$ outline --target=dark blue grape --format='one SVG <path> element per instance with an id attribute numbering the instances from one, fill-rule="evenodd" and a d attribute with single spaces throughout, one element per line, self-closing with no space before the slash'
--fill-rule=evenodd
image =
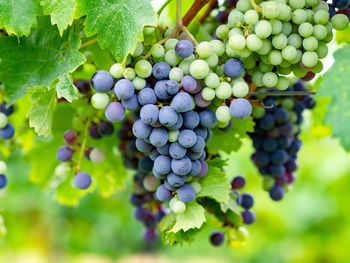
<path id="1" fill-rule="evenodd" d="M 1 174 L 0 175 L 0 189 L 2 189 L 6 187 L 7 183 L 7 177 L 5 175 Z"/>
<path id="2" fill-rule="evenodd" d="M 233 78 L 239 77 L 244 71 L 244 67 L 241 61 L 237 59 L 229 59 L 224 65 L 224 72 L 226 76 Z"/>
<path id="3" fill-rule="evenodd" d="M 175 49 L 176 55 L 182 58 L 186 58 L 192 55 L 194 51 L 193 43 L 188 40 L 181 40 L 176 44 Z"/>
<path id="4" fill-rule="evenodd" d="M 104 92 L 106 92 L 112 89 L 114 81 L 113 78 L 109 72 L 103 70 L 99 70 L 92 76 L 91 83 L 92 87 L 97 91 Z"/>
<path id="5" fill-rule="evenodd" d="M 210 236 L 210 241 L 213 246 L 219 246 L 223 244 L 224 240 L 224 233 L 217 231 L 213 232 Z"/>

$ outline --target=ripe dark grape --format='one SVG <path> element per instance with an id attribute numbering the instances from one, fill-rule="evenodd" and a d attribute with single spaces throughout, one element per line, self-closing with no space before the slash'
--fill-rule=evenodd
<path id="1" fill-rule="evenodd" d="M 67 146 L 64 146 L 60 147 L 57 151 L 57 159 L 61 161 L 62 162 L 66 162 L 71 160 L 73 155 L 73 149 Z"/>
<path id="2" fill-rule="evenodd" d="M 76 174 L 73 180 L 73 183 L 75 187 L 79 189 L 84 190 L 89 188 L 92 182 L 91 176 L 88 174 L 84 172 L 80 172 Z"/>
<path id="3" fill-rule="evenodd" d="M 217 231 L 216 231 L 212 233 L 210 237 L 210 241 L 213 246 L 219 246 L 223 244 L 224 240 L 224 233 Z"/>
<path id="4" fill-rule="evenodd" d="M 7 177 L 5 175 L 1 174 L 0 175 L 0 189 L 2 189 L 6 187 L 7 183 Z"/>
<path id="5" fill-rule="evenodd" d="M 97 91 L 103 92 L 111 90 L 113 86 L 114 81 L 113 78 L 109 72 L 102 70 L 98 71 L 93 75 L 93 76 L 91 80 L 91 84 L 93 88 Z"/>

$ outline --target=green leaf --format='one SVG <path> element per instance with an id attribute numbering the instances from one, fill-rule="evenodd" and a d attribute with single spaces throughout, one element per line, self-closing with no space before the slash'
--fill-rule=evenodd
<path id="1" fill-rule="evenodd" d="M 28 114 L 29 120 L 29 126 L 34 129 L 37 134 L 40 135 L 47 136 L 51 134 L 51 130 L 54 113 L 57 100 L 56 97 L 56 90 L 54 89 L 49 90 L 45 87 L 35 87 L 31 93 L 31 107 Z"/>
<path id="2" fill-rule="evenodd" d="M 42 11 L 38 0 L 0 0 L 0 28 L 4 28 L 9 34 L 14 34 L 20 37 L 23 36 L 29 36 L 31 29 L 37 26 L 37 22 L 36 18 L 40 15 Z"/>
<path id="3" fill-rule="evenodd" d="M 349 44 L 350 42 L 350 28 L 349 26 L 346 30 L 340 31 L 336 31 L 336 39 L 337 43 L 342 43 Z"/>
<path id="4" fill-rule="evenodd" d="M 191 229 L 198 229 L 202 227 L 206 220 L 205 213 L 205 211 L 202 206 L 195 202 L 190 203 L 186 204 L 186 210 L 184 213 L 176 215 L 176 221 L 174 225 L 171 230 L 168 231 L 171 232 L 176 233 L 180 231 L 182 231 L 181 230 L 186 232 L 187 231 Z"/>
<path id="5" fill-rule="evenodd" d="M 76 4 L 75 0 L 40 0 L 40 4 L 42 7 L 45 15 L 50 15 L 51 17 L 51 22 L 53 25 L 57 25 L 61 35 L 62 35 L 64 30 L 73 23 Z"/>
<path id="6" fill-rule="evenodd" d="M 228 131 L 226 131 L 216 128 L 213 133 L 212 139 L 209 141 L 208 148 L 209 152 L 214 154 L 220 152 L 218 151 L 223 151 L 229 154 L 234 151 L 238 151 L 242 145 L 242 139 L 246 138 L 248 132 L 254 132 L 254 123 L 251 117 L 248 119 L 242 120 L 234 119 L 232 128 Z"/>
<path id="7" fill-rule="evenodd" d="M 78 50 L 80 43 L 79 35 L 80 29 L 80 25 L 75 25 L 65 32 L 61 38 L 57 29 L 58 28 L 51 25 L 48 17 L 40 17 L 38 20 L 39 27 L 28 38 L 4 37 L 0 37 L 0 74 L 0 79 L 5 83 L 5 87 L 9 102 L 12 103 L 19 98 L 25 95 L 27 88 L 37 86 L 48 86 L 61 77 L 66 75 L 74 70 L 85 61 L 85 57 Z"/>
<path id="8" fill-rule="evenodd" d="M 220 168 L 213 166 L 212 161 L 208 161 L 209 169 L 208 174 L 203 178 L 199 181 L 201 185 L 201 190 L 196 197 L 209 197 L 215 200 L 220 203 L 225 203 L 229 201 L 230 197 L 230 192 L 231 186 L 229 181 L 226 175 L 223 171 L 221 166 Z"/>
<path id="9" fill-rule="evenodd" d="M 152 7 L 150 0 L 141 0 L 137 1 L 131 0 L 120 0 L 116 1 L 102 0 L 78 0 L 78 8 L 79 15 L 86 15 L 85 28 L 84 27 L 85 34 L 89 37 L 97 34 L 99 44 L 103 49 L 108 48 L 118 61 L 123 61 L 129 53 L 132 53 L 135 49 L 138 41 L 142 40 L 143 36 L 142 34 L 144 25 L 151 25 L 156 23 L 156 15 Z"/>
<path id="10" fill-rule="evenodd" d="M 350 96 L 350 90 L 349 86 L 350 80 L 350 62 L 349 64 L 350 56 L 350 46 L 345 46 L 334 53 L 335 63 L 325 75 L 319 86 L 319 91 L 317 95 L 318 101 L 329 102 L 325 118 L 325 123 L 332 126 L 333 135 L 339 138 L 341 143 L 346 150 L 350 150 L 350 126 L 347 124 L 350 117 L 350 110 L 349 106 Z"/>
<path id="11" fill-rule="evenodd" d="M 62 75 L 59 79 L 59 81 L 56 85 L 57 97 L 60 98 L 64 98 L 68 101 L 71 102 L 76 99 L 78 99 L 78 95 L 79 93 L 77 89 L 73 83 L 71 78 L 68 74 L 63 76 Z"/>

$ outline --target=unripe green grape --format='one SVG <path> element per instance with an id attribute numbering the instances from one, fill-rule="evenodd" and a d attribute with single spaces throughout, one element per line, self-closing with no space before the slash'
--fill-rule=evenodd
<path id="1" fill-rule="evenodd" d="M 288 89 L 290 82 L 289 84 L 289 79 L 285 77 L 281 76 L 280 76 L 278 80 L 278 82 L 276 86 L 276 88 L 280 90 L 284 90 Z"/>
<path id="2" fill-rule="evenodd" d="M 185 76 L 186 75 L 190 74 L 190 66 L 192 62 L 190 61 L 184 60 L 180 62 L 179 67 L 183 72 Z"/>
<path id="3" fill-rule="evenodd" d="M 180 131 L 178 130 L 174 131 L 168 131 L 168 135 L 169 139 L 168 137 L 169 142 L 175 142 L 179 139 L 178 138 Z"/>
<path id="4" fill-rule="evenodd" d="M 258 87 L 264 86 L 263 85 L 262 79 L 263 77 L 263 73 L 259 71 L 255 71 L 252 75 L 252 82 Z"/>
<path id="5" fill-rule="evenodd" d="M 237 82 L 233 85 L 232 90 L 233 96 L 238 97 L 236 98 L 241 98 L 247 96 L 249 92 L 249 88 L 248 84 L 244 81 L 240 81 L 238 82 Z"/>
<path id="6" fill-rule="evenodd" d="M 311 36 L 312 37 L 305 38 L 303 41 L 303 46 L 305 50 L 309 51 L 313 51 L 317 49 L 318 45 L 318 41 L 315 37 Z"/>
<path id="7" fill-rule="evenodd" d="M 199 43 L 196 49 L 196 51 L 200 58 L 208 58 L 212 53 L 213 55 L 213 50 L 211 44 L 209 42 L 205 41 L 200 43 Z"/>
<path id="8" fill-rule="evenodd" d="M 218 40 L 211 40 L 210 43 L 212 47 L 214 52 L 219 56 L 222 56 L 225 52 L 225 45 L 222 41 Z"/>
<path id="9" fill-rule="evenodd" d="M 211 101 L 215 99 L 216 94 L 215 90 L 207 87 L 205 87 L 201 92 L 203 99 L 207 101 Z"/>
<path id="10" fill-rule="evenodd" d="M 140 90 L 144 88 L 146 85 L 146 80 L 142 78 L 138 77 L 135 77 L 132 81 L 133 84 L 136 90 Z"/>
<path id="11" fill-rule="evenodd" d="M 81 131 L 84 129 L 85 125 L 82 119 L 83 118 L 78 117 L 74 117 L 72 120 L 72 126 L 74 130 Z"/>
<path id="12" fill-rule="evenodd" d="M 281 33 L 282 29 L 283 29 L 283 25 L 281 21 L 277 20 L 270 20 L 270 23 L 272 27 L 272 33 L 273 35 L 277 35 L 277 34 Z"/>
<path id="13" fill-rule="evenodd" d="M 2 129 L 6 127 L 8 123 L 8 119 L 6 115 L 4 113 L 0 112 L 0 129 Z"/>
<path id="14" fill-rule="evenodd" d="M 304 68 L 300 67 L 300 65 L 299 64 L 295 64 L 293 67 L 293 73 L 297 78 L 301 78 L 306 77 L 304 76 L 308 73 L 307 72 Z"/>
<path id="15" fill-rule="evenodd" d="M 177 42 L 178 44 L 178 39 L 174 38 L 169 38 L 165 43 L 165 50 L 170 50 L 175 49 Z"/>
<path id="16" fill-rule="evenodd" d="M 259 14 L 254 10 L 248 10 L 244 15 L 244 22 L 248 25 L 254 25 L 258 22 L 259 18 Z"/>
<path id="17" fill-rule="evenodd" d="M 346 15 L 342 14 L 336 14 L 336 15 L 332 17 L 331 22 L 334 28 L 337 30 L 341 31 L 347 29 L 349 25 L 349 19 Z"/>
<path id="18" fill-rule="evenodd" d="M 300 36 L 305 37 L 303 38 L 309 37 L 313 34 L 314 30 L 314 28 L 312 24 L 308 22 L 305 22 L 300 25 L 299 26 L 298 31 L 300 35 Z"/>
<path id="19" fill-rule="evenodd" d="M 232 95 L 232 88 L 230 84 L 226 82 L 221 82 L 219 86 L 220 87 L 217 87 L 215 91 L 216 93 L 216 97 L 218 97 L 220 99 L 225 100 L 231 97 Z"/>
<path id="20" fill-rule="evenodd" d="M 177 201 L 173 204 L 172 209 L 172 211 L 176 214 L 181 214 L 185 212 L 186 210 L 186 204 L 183 202 L 179 200 L 180 201 Z"/>
<path id="21" fill-rule="evenodd" d="M 299 49 L 302 45 L 302 37 L 301 39 L 300 35 L 296 34 L 291 34 L 288 38 L 288 45 L 290 45 L 296 48 L 297 49 Z"/>
<path id="22" fill-rule="evenodd" d="M 237 27 L 241 24 L 243 23 L 244 19 L 244 14 L 238 10 L 235 9 L 231 11 L 228 17 L 228 25 L 231 27 Z"/>
<path id="23" fill-rule="evenodd" d="M 272 71 L 273 67 L 274 66 L 270 64 L 266 64 L 262 62 L 260 62 L 259 65 L 259 69 L 262 73 L 266 73 Z"/>
<path id="24" fill-rule="evenodd" d="M 323 42 L 328 43 L 330 43 L 333 39 L 334 35 L 332 31 L 330 34 L 329 32 L 325 39 L 323 39 Z"/>
<path id="25" fill-rule="evenodd" d="M 314 23 L 314 11 L 309 9 L 306 9 L 305 11 L 307 15 L 307 18 L 306 22 L 313 23 Z"/>
<path id="26" fill-rule="evenodd" d="M 224 65 L 218 65 L 216 69 L 215 68 L 215 73 L 219 76 L 223 76 L 224 74 Z"/>
<path id="27" fill-rule="evenodd" d="M 316 74 L 322 72 L 323 68 L 323 63 L 320 61 L 318 61 L 315 67 L 312 68 L 312 72 Z"/>
<path id="28" fill-rule="evenodd" d="M 218 107 L 215 114 L 216 114 L 216 119 L 220 122 L 224 123 L 228 123 L 231 119 L 231 117 L 230 110 L 228 106 L 225 105 L 223 106 Z"/>
<path id="29" fill-rule="evenodd" d="M 125 69 L 123 74 L 124 78 L 131 80 L 133 80 L 136 76 L 135 70 L 132 68 L 127 68 Z"/>
<path id="30" fill-rule="evenodd" d="M 314 22 L 317 24 L 323 24 L 321 25 L 327 24 L 327 23 L 329 20 L 329 12 L 325 10 L 320 10 L 316 12 L 314 16 Z"/>
<path id="31" fill-rule="evenodd" d="M 123 77 L 124 70 L 124 66 L 123 65 L 119 63 L 116 63 L 112 65 L 110 69 L 110 74 L 115 78 L 119 79 Z"/>
<path id="32" fill-rule="evenodd" d="M 171 69 L 169 73 L 169 78 L 170 80 L 174 80 L 178 82 L 182 82 L 181 81 L 184 76 L 184 74 L 183 70 L 177 67 L 175 67 Z"/>
<path id="33" fill-rule="evenodd" d="M 328 3 L 324 1 L 320 1 L 318 5 L 314 7 L 313 8 L 314 12 L 316 12 L 320 10 L 323 10 L 328 12 L 329 11 L 329 7 Z"/>
<path id="34" fill-rule="evenodd" d="M 226 48 L 226 53 L 228 57 L 234 58 L 238 58 L 239 56 L 239 55 L 238 51 L 231 49 L 229 45 L 227 45 Z"/>
<path id="35" fill-rule="evenodd" d="M 226 40 L 229 34 L 230 30 L 229 26 L 225 25 L 220 25 L 216 30 L 216 34 L 218 37 L 219 38 L 223 40 Z"/>
<path id="36" fill-rule="evenodd" d="M 291 62 L 287 61 L 288 60 L 283 60 L 283 62 L 279 65 L 282 67 L 286 67 L 284 68 L 289 67 L 291 66 Z"/>
<path id="37" fill-rule="evenodd" d="M 304 53 L 302 57 L 302 61 L 303 65 L 309 68 L 310 68 L 314 67 L 317 63 L 319 58 L 318 57 L 316 52 L 312 52 L 308 51 Z"/>
<path id="38" fill-rule="evenodd" d="M 255 56 L 250 56 L 246 58 L 242 58 L 241 60 L 243 64 L 245 69 L 248 70 L 255 68 L 256 64 L 256 60 Z"/>
<path id="39" fill-rule="evenodd" d="M 203 60 L 198 59 L 198 60 L 193 61 L 190 66 L 190 73 L 194 78 L 199 79 L 203 79 L 208 75 L 210 70 L 208 64 Z"/>
<path id="40" fill-rule="evenodd" d="M 272 39 L 272 44 L 276 49 L 280 49 L 280 50 L 287 46 L 288 42 L 288 38 L 284 35 L 283 34 L 279 34 L 275 36 Z"/>
<path id="41" fill-rule="evenodd" d="M 331 22 L 329 21 L 328 23 L 324 25 L 327 30 L 327 32 L 328 34 L 333 32 L 333 26 Z"/>
<path id="42" fill-rule="evenodd" d="M 132 61 L 132 56 L 128 55 L 125 62 L 125 65 L 129 65 Z"/>
<path id="43" fill-rule="evenodd" d="M 68 163 L 61 163 L 60 165 L 56 166 L 54 173 L 56 176 L 63 177 L 67 176 L 71 169 Z M 0 174 L 4 174 L 2 173 L 0 173 Z"/>
<path id="44" fill-rule="evenodd" d="M 272 26 L 269 21 L 264 20 L 260 20 L 255 26 L 254 31 L 257 36 L 261 39 L 265 39 L 269 37 L 272 33 Z"/>
<path id="45" fill-rule="evenodd" d="M 306 6 L 313 7 L 318 5 L 320 1 L 321 0 L 306 0 L 305 2 Z"/>
<path id="46" fill-rule="evenodd" d="M 163 46 L 164 45 L 159 44 L 155 44 L 151 49 L 151 53 L 152 57 L 157 58 L 162 58 L 165 54 L 165 50 Z"/>
<path id="47" fill-rule="evenodd" d="M 152 73 L 152 65 L 146 60 L 139 60 L 135 65 L 135 72 L 139 77 L 144 78 L 144 79 L 149 77 Z"/>
<path id="48" fill-rule="evenodd" d="M 296 9 L 298 10 L 294 10 L 292 14 L 292 20 L 295 24 L 299 25 L 307 21 L 307 12 L 306 14 L 305 10 L 301 9 Z"/>
<path id="49" fill-rule="evenodd" d="M 277 74 L 276 74 L 272 72 L 268 72 L 264 74 L 263 77 L 262 81 L 265 87 L 266 86 L 267 88 L 271 88 L 276 86 L 278 82 L 278 78 Z"/>
<path id="50" fill-rule="evenodd" d="M 192 186 L 197 194 L 201 191 L 201 185 L 197 182 L 192 182 L 190 185 Z"/>
<path id="51" fill-rule="evenodd" d="M 291 72 L 292 74 L 293 68 L 292 66 L 287 67 L 283 67 L 279 66 L 277 70 L 277 73 L 281 75 L 289 75 Z"/>
<path id="52" fill-rule="evenodd" d="M 326 44 L 321 42 L 320 42 L 318 47 L 315 51 L 317 54 L 319 58 L 320 59 L 321 59 L 325 58 L 328 54 L 328 48 Z"/>
<path id="53" fill-rule="evenodd" d="M 212 89 L 213 89 L 217 88 L 220 84 L 220 79 L 217 74 L 213 73 L 209 73 L 209 75 L 205 78 L 205 82 L 206 86 Z"/>
<path id="54" fill-rule="evenodd" d="M 265 2 L 261 3 L 262 11 L 262 15 L 267 18 L 270 19 L 274 19 L 278 17 L 280 15 L 279 4 L 275 2 L 269 1 L 267 2 Z"/>
<path id="55" fill-rule="evenodd" d="M 171 210 L 172 208 L 175 203 L 175 202 L 179 201 L 178 197 L 177 196 L 173 197 L 169 202 L 169 206 Z"/>
<path id="56" fill-rule="evenodd" d="M 280 13 L 278 17 L 278 19 L 284 22 L 290 21 L 292 17 L 292 11 L 290 7 L 285 4 L 281 3 L 279 5 L 279 9 Z"/>
<path id="57" fill-rule="evenodd" d="M 132 55 L 133 57 L 137 57 L 141 55 L 143 51 L 143 44 L 140 42 L 138 42 L 135 50 Z"/>
<path id="58" fill-rule="evenodd" d="M 283 23 L 282 28 L 282 33 L 287 36 L 289 36 L 292 32 L 292 27 L 291 23 L 288 22 L 284 22 L 286 23 Z"/>
<path id="59" fill-rule="evenodd" d="M 269 64 L 270 66 L 270 61 L 268 55 L 262 55 L 264 56 L 260 56 L 261 63 L 262 62 L 266 64 Z"/>
<path id="60" fill-rule="evenodd" d="M 229 32 L 228 36 L 229 38 L 234 35 L 241 35 L 243 36 L 244 34 L 242 30 L 238 28 L 232 28 Z"/>
<path id="61" fill-rule="evenodd" d="M 282 100 L 282 106 L 287 109 L 290 110 L 292 110 L 293 109 L 295 104 L 293 99 L 289 98 L 285 98 L 287 99 Z"/>
<path id="62" fill-rule="evenodd" d="M 296 64 L 300 62 L 302 58 L 303 53 L 302 52 L 301 50 L 297 50 L 297 55 L 295 59 L 289 62 L 292 64 Z"/>
<path id="63" fill-rule="evenodd" d="M 110 101 L 109 96 L 105 93 L 95 93 L 91 98 L 91 103 L 94 108 L 99 109 L 105 109 L 109 103 Z"/>
<path id="64" fill-rule="evenodd" d="M 249 57 L 252 53 L 252 51 L 250 51 L 246 46 L 245 48 L 239 51 L 238 52 L 241 58 L 245 58 Z"/>
<path id="65" fill-rule="evenodd" d="M 283 60 L 281 52 L 277 50 L 274 50 L 270 52 L 269 55 L 268 54 L 270 64 L 274 65 L 275 66 L 279 65 L 281 64 Z"/>
<path id="66" fill-rule="evenodd" d="M 285 47 L 282 51 L 282 55 L 283 59 L 287 60 L 288 61 L 292 61 L 296 58 L 297 54 L 297 49 L 291 45 L 289 45 Z"/>
<path id="67" fill-rule="evenodd" d="M 273 187 L 275 183 L 275 179 L 273 177 L 269 176 L 265 176 L 263 177 L 262 186 L 263 190 L 268 191 Z"/>
<path id="68" fill-rule="evenodd" d="M 295 123 L 298 119 L 298 115 L 294 112 L 289 112 L 289 118 L 288 119 L 293 123 Z"/>
<path id="69" fill-rule="evenodd" d="M 165 58 L 164 58 L 167 63 L 171 66 L 175 66 L 179 64 L 180 60 L 180 59 L 176 54 L 176 53 L 174 49 L 170 49 L 172 50 L 168 50 L 165 55 Z"/>
<path id="70" fill-rule="evenodd" d="M 267 55 L 272 49 L 272 44 L 270 40 L 268 39 L 263 39 L 262 42 L 262 47 L 256 52 L 260 55 Z"/>
<path id="71" fill-rule="evenodd" d="M 213 68 L 217 66 L 219 61 L 219 58 L 217 54 L 213 53 L 205 60 L 207 64 L 208 64 L 210 68 Z"/>
<path id="72" fill-rule="evenodd" d="M 246 45 L 246 41 L 245 36 L 236 34 L 230 37 L 229 40 L 228 44 L 231 49 L 236 50 L 242 50 Z"/>
<path id="73" fill-rule="evenodd" d="M 257 51 L 261 48 L 263 44 L 261 39 L 254 34 L 252 34 L 248 36 L 246 40 L 247 42 L 247 46 L 249 50 L 253 51 Z"/>
<path id="74" fill-rule="evenodd" d="M 291 8 L 295 10 L 296 9 L 301 9 L 305 7 L 305 0 L 289 0 L 289 4 L 291 7 Z"/>
<path id="75" fill-rule="evenodd" d="M 242 12 L 246 12 L 251 9 L 252 9 L 252 4 L 251 6 L 250 0 L 241 0 L 239 1 L 238 1 L 236 5 L 236 9 Z"/>
<path id="76" fill-rule="evenodd" d="M 264 107 L 258 106 L 253 106 L 253 110 L 252 114 L 255 119 L 260 119 L 265 116 L 266 111 Z"/>

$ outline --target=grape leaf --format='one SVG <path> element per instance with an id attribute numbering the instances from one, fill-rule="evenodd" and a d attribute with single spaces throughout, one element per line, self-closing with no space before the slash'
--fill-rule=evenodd
<path id="1" fill-rule="evenodd" d="M 346 30 L 340 31 L 336 31 L 336 39 L 337 43 L 343 44 L 341 43 L 349 44 L 350 42 L 350 28 L 349 26 Z"/>
<path id="2" fill-rule="evenodd" d="M 4 28 L 9 34 L 14 34 L 20 37 L 23 36 L 29 36 L 31 29 L 37 26 L 37 16 L 41 15 L 42 11 L 38 0 L 11 0 L 13 1 L 5 0 L 0 0 L 0 28 Z"/>
<path id="3" fill-rule="evenodd" d="M 350 56 L 350 46 L 345 46 L 334 53 L 335 63 L 324 76 L 323 80 L 320 84 L 317 96 L 318 101 L 327 99 L 329 102 L 325 118 L 325 123 L 332 126 L 333 135 L 339 138 L 341 143 L 346 150 L 350 150 L 350 126 L 347 124 L 350 117 L 349 101 L 350 101 L 350 91 L 349 87 L 350 79 L 350 66 L 349 62 Z"/>
<path id="4" fill-rule="evenodd" d="M 64 98 L 68 101 L 71 102 L 76 99 L 78 99 L 78 95 L 79 93 L 77 89 L 73 83 L 71 78 L 68 73 L 67 75 L 59 76 L 59 82 L 54 86 L 56 86 L 57 96 L 59 98 Z"/>
<path id="5" fill-rule="evenodd" d="M 135 50 L 138 41 L 142 39 L 143 26 L 147 25 L 151 25 L 156 23 L 156 15 L 149 0 L 141 0 L 137 1 L 131 0 L 120 0 L 116 1 L 102 0 L 78 0 L 78 11 L 79 15 L 86 15 L 85 28 L 84 27 L 85 34 L 89 37 L 97 34 L 98 42 L 102 49 L 108 48 L 118 61 L 123 61 L 127 55 Z"/>
<path id="6" fill-rule="evenodd" d="M 57 100 L 56 97 L 56 90 L 54 89 L 49 90 L 45 87 L 35 87 L 31 92 L 31 107 L 28 114 L 29 120 L 29 126 L 35 130 L 38 135 L 48 136 L 51 132 L 52 122 L 55 108 Z"/>
<path id="7" fill-rule="evenodd" d="M 50 15 L 51 17 L 51 22 L 53 25 L 57 25 L 58 28 L 61 35 L 62 35 L 64 30 L 70 25 L 73 23 L 76 4 L 75 0 L 41 0 L 40 3 L 43 9 L 44 14 L 46 15 Z"/>
<path id="8" fill-rule="evenodd" d="M 247 132 L 254 132 L 254 123 L 251 118 L 248 119 L 242 120 L 234 119 L 232 128 L 228 131 L 225 131 L 218 128 L 214 129 L 213 135 L 211 139 L 208 144 L 208 148 L 209 152 L 214 154 L 220 152 L 218 151 L 223 151 L 227 153 L 230 153 L 234 151 L 238 151 L 242 145 L 242 139 L 247 138 Z"/>
<path id="9" fill-rule="evenodd" d="M 199 181 L 201 185 L 201 190 L 196 197 L 209 197 L 215 200 L 220 203 L 225 203 L 229 201 L 230 197 L 230 192 L 231 186 L 226 174 L 222 171 L 222 167 L 219 168 L 213 165 L 212 161 L 208 161 L 209 169 L 208 174 L 203 178 Z"/>
<path id="10" fill-rule="evenodd" d="M 78 50 L 80 43 L 79 34 L 81 25 L 75 25 L 68 30 L 64 32 L 63 37 L 60 36 L 57 28 L 51 25 L 48 17 L 41 17 L 37 19 L 39 27 L 28 38 L 4 37 L 0 37 L 0 80 L 4 82 L 9 103 L 13 103 L 17 99 L 25 95 L 27 88 L 37 86 L 48 86 L 59 78 L 74 70 L 85 61 L 85 57 Z"/>
<path id="11" fill-rule="evenodd" d="M 202 227 L 206 220 L 205 213 L 205 211 L 202 206 L 195 202 L 190 203 L 186 204 L 186 210 L 184 213 L 176 215 L 176 221 L 174 225 L 169 231 L 170 232 L 176 233 L 182 230 L 183 231 L 188 231 L 188 230 L 197 228 L 198 229 Z"/>

